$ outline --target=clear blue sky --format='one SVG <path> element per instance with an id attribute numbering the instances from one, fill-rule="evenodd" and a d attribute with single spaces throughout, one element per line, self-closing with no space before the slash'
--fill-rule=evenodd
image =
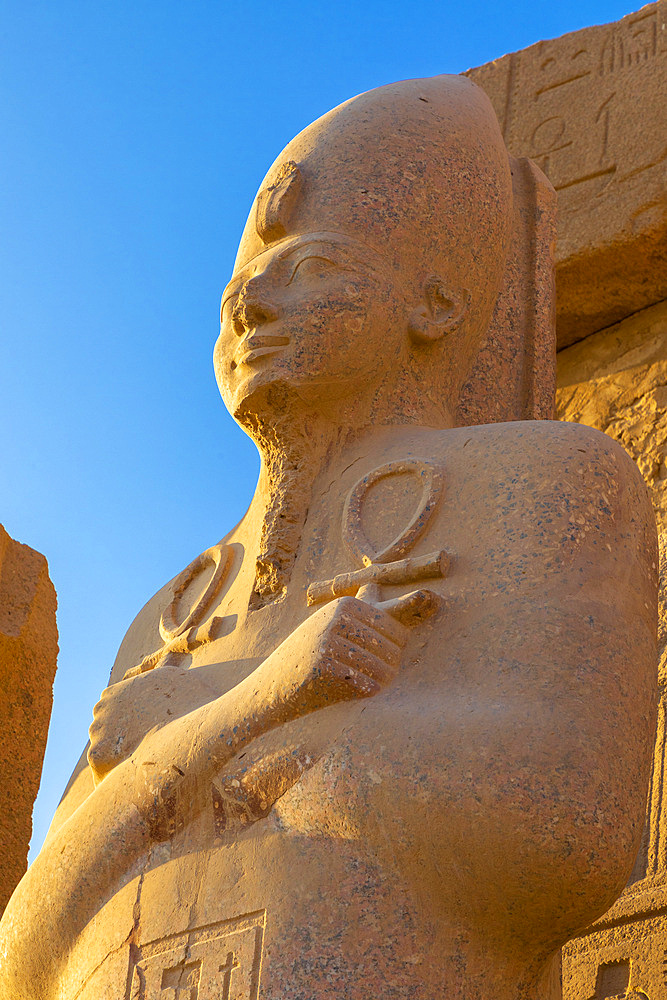
<path id="1" fill-rule="evenodd" d="M 283 145 L 309 122 L 355 93 L 398 79 L 464 70 L 535 42 L 592 24 L 615 20 L 640 6 L 629 0 L 535 3 L 368 0 L 363 3 L 248 0 L 5 0 L 0 19 L 0 214 L 4 245 L 0 273 L 0 520 L 13 536 L 45 553 L 58 594 L 61 650 L 48 748 L 34 818 L 33 851 L 40 846 L 62 790 L 86 740 L 93 705 L 105 685 L 118 646 L 134 615 L 161 585 L 228 530 L 244 514 L 259 468 L 254 448 L 228 417 L 216 390 L 211 361 L 221 291 L 228 279 L 242 228 L 258 183 Z"/>

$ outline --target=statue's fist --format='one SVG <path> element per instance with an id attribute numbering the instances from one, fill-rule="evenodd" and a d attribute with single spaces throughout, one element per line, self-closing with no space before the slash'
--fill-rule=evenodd
<path id="1" fill-rule="evenodd" d="M 291 696 L 304 700 L 303 709 L 310 710 L 343 700 L 374 695 L 393 679 L 400 664 L 401 652 L 409 631 L 384 610 L 353 597 L 341 597 L 317 611 L 292 634 L 270 659 L 279 659 L 284 682 L 291 688 Z"/>

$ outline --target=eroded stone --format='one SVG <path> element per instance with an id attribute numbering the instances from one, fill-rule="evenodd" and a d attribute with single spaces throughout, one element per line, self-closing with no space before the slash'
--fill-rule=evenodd
<path id="1" fill-rule="evenodd" d="M 0 789 L 0 826 L 3 848 L 3 862 L 0 877 L 0 913 L 5 906 L 25 870 L 32 829 L 32 808 L 38 791 L 52 705 L 52 690 L 57 658 L 56 595 L 48 574 L 46 559 L 38 552 L 13 540 L 0 525 L 0 769 L 3 779 Z"/>

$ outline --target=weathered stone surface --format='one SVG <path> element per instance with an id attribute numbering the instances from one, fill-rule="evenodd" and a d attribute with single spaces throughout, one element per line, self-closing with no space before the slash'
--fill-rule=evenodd
<path id="1" fill-rule="evenodd" d="M 599 428 L 621 443 L 637 463 L 651 492 L 660 534 L 667 532 L 667 301 L 637 313 L 620 323 L 598 333 L 559 353 L 557 376 L 557 415 L 561 419 L 574 421 Z"/>
<path id="2" fill-rule="evenodd" d="M 486 90 L 499 117 L 508 149 L 516 156 L 529 156 L 544 170 L 558 192 L 557 297 L 557 327 L 559 347 L 566 346 L 667 297 L 667 222 L 665 109 L 667 105 L 667 0 L 659 0 L 615 23 L 584 29 L 531 47 L 469 71 L 468 75 Z"/>
<path id="3" fill-rule="evenodd" d="M 27 866 L 27 857 L 32 828 L 32 808 L 38 791 L 52 705 L 52 688 L 57 659 L 56 595 L 48 574 L 46 559 L 28 546 L 14 541 L 0 525 L 0 774 L 0 839 L 3 845 L 2 868 L 0 872 L 0 914 Z"/>
<path id="4" fill-rule="evenodd" d="M 260 448 L 263 468 L 245 519 L 153 597 L 132 624 L 94 714 L 87 757 L 74 776 L 39 855 L 13 895 L 0 924 L 1 1000 L 364 1000 L 560 1000 L 559 947 L 606 911 L 626 884 L 642 834 L 656 706 L 657 537 L 647 490 L 635 465 L 616 441 L 585 426 L 525 418 L 552 415 L 555 365 L 551 272 L 554 192 L 537 167 L 509 156 L 487 97 L 463 76 L 391 84 L 348 101 L 296 136 L 274 163 L 250 212 L 231 280 L 224 291 L 214 367 L 224 403 Z"/>
<path id="5" fill-rule="evenodd" d="M 646 823 L 642 843 L 629 884 L 619 902 L 596 924 L 593 932 L 568 944 L 563 960 L 564 1000 L 604 1000 L 608 997 L 626 996 L 626 988 L 652 1000 L 667 995 L 667 927 L 664 914 L 667 901 L 667 789 L 665 785 L 667 734 L 665 719 L 667 696 L 667 302 L 661 302 L 559 353 L 558 367 L 557 415 L 564 420 L 575 421 L 600 429 L 618 441 L 636 461 L 650 490 L 658 526 L 662 570 L 659 601 L 660 702 L 652 779 L 648 799 Z"/>
<path id="6" fill-rule="evenodd" d="M 667 302 L 661 302 L 559 353 L 558 366 L 557 415 L 559 419 L 578 422 L 601 430 L 619 442 L 637 463 L 650 491 L 657 522 L 663 562 L 667 559 Z M 661 592 L 661 682 L 667 682 L 667 662 L 664 651 L 667 644 L 667 581 L 663 581 Z"/>

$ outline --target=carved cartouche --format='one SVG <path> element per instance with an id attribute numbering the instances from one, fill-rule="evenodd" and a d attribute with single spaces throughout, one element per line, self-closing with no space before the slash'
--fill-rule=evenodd
<path id="1" fill-rule="evenodd" d="M 522 352 L 514 350 L 521 315 L 531 316 L 539 272 L 548 270 L 548 253 L 515 252 L 517 234 L 542 225 L 534 173 L 519 207 L 519 166 L 511 165 L 487 99 L 466 79 L 442 77 L 381 87 L 336 109 L 295 138 L 272 168 L 251 211 L 231 281 L 223 295 L 216 373 L 225 404 L 260 447 L 263 470 L 244 520 L 150 601 L 131 626 L 94 716 L 89 750 L 61 803 L 43 850 L 21 883 L 0 924 L 0 994 L 10 1000 L 325 998 L 557 1000 L 559 946 L 610 906 L 629 875 L 641 830 L 655 708 L 656 540 L 652 512 L 637 468 L 613 441 L 585 427 L 532 420 L 459 426 L 464 405 L 483 413 L 497 344 L 497 393 L 535 395 Z"/>

